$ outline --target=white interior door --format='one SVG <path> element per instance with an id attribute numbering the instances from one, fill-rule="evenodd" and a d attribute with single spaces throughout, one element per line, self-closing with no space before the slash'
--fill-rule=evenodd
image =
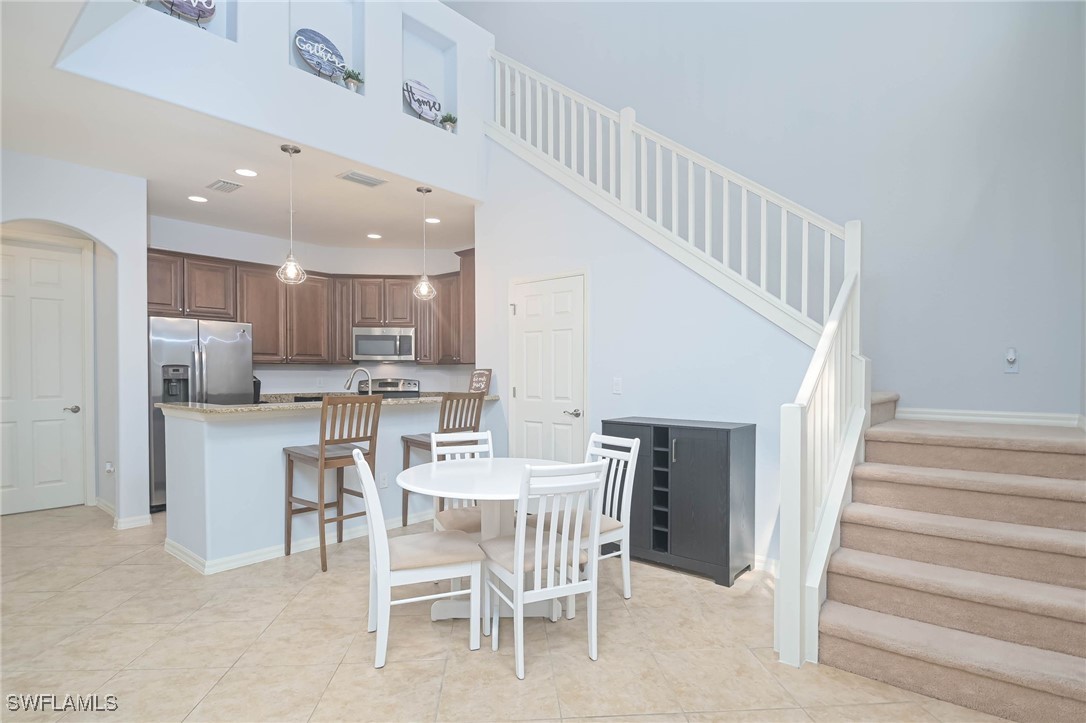
<path id="1" fill-rule="evenodd" d="M 84 326 L 82 257 L 80 249 L 10 242 L 6 240 L 0 247 L 0 458 L 0 513 L 6 514 L 85 503 L 84 426 Z"/>
<path id="2" fill-rule="evenodd" d="M 568 462 L 582 462 L 585 449 L 585 283 L 583 275 L 576 275 L 553 279 L 514 284 L 512 290 L 513 315 L 511 360 L 513 395 L 511 406 L 511 451 L 514 456 L 533 457 Z"/>

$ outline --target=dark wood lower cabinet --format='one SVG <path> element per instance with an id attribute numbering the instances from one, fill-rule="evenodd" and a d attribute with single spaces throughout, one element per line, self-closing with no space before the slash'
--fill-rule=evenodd
<path id="1" fill-rule="evenodd" d="M 274 266 L 239 266 L 237 272 L 237 321 L 252 324 L 253 350 L 253 361 L 257 363 L 274 363 L 286 361 L 287 355 L 287 287 L 276 278 Z"/>
<path id="2" fill-rule="evenodd" d="M 308 273 L 305 282 L 287 287 L 287 361 L 293 363 L 331 363 L 332 279 Z"/>
<path id="3" fill-rule="evenodd" d="M 754 567 L 755 425 L 634 417 L 603 421 L 603 434 L 641 439 L 634 484 L 630 523 L 632 557 L 712 577 L 718 584 L 730 586 L 739 574 Z"/>

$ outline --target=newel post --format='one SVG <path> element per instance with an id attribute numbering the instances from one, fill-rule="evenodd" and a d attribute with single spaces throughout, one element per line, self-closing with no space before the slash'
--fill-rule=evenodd
<path id="1" fill-rule="evenodd" d="M 634 126 L 636 122 L 636 117 L 634 109 L 629 107 L 625 107 L 620 110 L 619 123 L 620 171 L 620 183 L 619 194 L 622 205 L 629 208 L 634 206 L 636 197 L 635 172 L 635 145 Z"/>
<path id="2" fill-rule="evenodd" d="M 780 451 L 779 574 L 775 595 L 775 638 L 777 642 L 780 662 L 797 667 L 804 662 L 803 595 L 805 557 L 804 544 L 806 535 L 803 516 L 804 496 L 802 473 L 806 435 L 804 431 L 805 407 L 795 403 L 781 405 Z"/>

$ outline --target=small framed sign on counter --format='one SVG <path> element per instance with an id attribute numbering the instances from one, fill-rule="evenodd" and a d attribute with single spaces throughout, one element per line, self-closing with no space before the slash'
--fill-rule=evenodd
<path id="1" fill-rule="evenodd" d="M 472 374 L 469 389 L 470 392 L 481 392 L 485 395 L 489 393 L 492 373 L 492 369 L 475 369 Z"/>

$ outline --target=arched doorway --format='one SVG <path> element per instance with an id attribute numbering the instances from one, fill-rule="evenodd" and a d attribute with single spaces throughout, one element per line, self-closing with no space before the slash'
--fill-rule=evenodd
<path id="1" fill-rule="evenodd" d="M 96 307 L 95 263 L 97 250 L 100 255 L 112 254 L 84 232 L 56 223 L 21 219 L 0 225 L 0 515 L 97 502 L 96 457 L 97 420 L 95 347 Z"/>

